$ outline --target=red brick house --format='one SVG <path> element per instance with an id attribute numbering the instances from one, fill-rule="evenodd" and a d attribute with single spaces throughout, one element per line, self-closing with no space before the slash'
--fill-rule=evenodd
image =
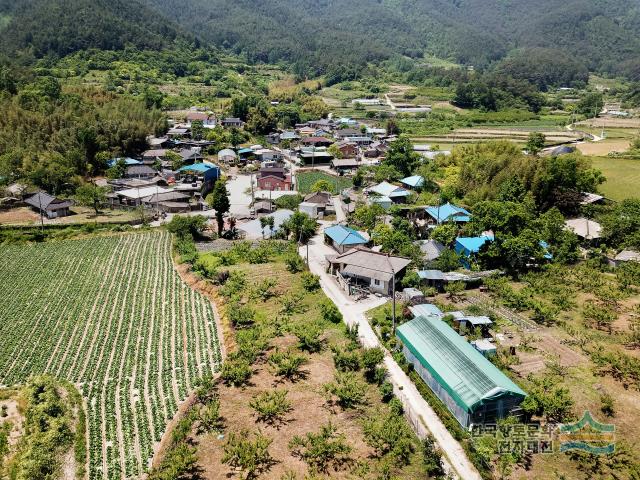
<path id="1" fill-rule="evenodd" d="M 268 176 L 261 177 L 257 179 L 258 189 L 262 190 L 275 191 L 288 191 L 292 190 L 292 184 L 291 175 L 286 175 L 283 177 L 272 175 L 266 175 Z"/>
<path id="2" fill-rule="evenodd" d="M 357 157 L 359 153 L 359 149 L 357 144 L 351 142 L 341 141 L 336 144 L 337 147 L 341 154 L 343 158 L 353 158 Z"/>

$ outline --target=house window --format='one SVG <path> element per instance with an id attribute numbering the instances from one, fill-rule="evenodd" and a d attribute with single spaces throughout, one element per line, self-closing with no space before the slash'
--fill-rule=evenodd
<path id="1" fill-rule="evenodd" d="M 374 285 L 378 286 L 380 285 L 380 281 L 376 279 L 374 279 Z"/>

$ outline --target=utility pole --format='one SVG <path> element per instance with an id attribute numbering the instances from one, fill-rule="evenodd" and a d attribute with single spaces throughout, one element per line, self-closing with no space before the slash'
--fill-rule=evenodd
<path id="1" fill-rule="evenodd" d="M 41 228 L 43 235 L 44 233 L 43 212 L 42 207 L 42 199 L 41 197 L 42 193 L 40 192 L 38 193 L 39 203 L 39 208 L 41 224 Z"/>

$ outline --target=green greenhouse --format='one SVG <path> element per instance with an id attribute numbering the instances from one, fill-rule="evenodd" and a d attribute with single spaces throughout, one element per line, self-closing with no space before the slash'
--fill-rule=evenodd
<path id="1" fill-rule="evenodd" d="M 443 402 L 464 428 L 469 428 L 472 424 L 493 423 L 516 410 L 527 394 L 521 389 L 448 325 L 436 316 L 420 316 L 398 327 L 397 335 L 403 346 L 403 352 L 408 362 L 412 364 L 419 375 L 432 390 Z"/>

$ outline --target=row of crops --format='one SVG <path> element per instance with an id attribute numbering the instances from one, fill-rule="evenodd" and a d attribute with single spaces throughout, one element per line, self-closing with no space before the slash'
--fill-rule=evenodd
<path id="1" fill-rule="evenodd" d="M 171 238 L 165 231 L 47 243 L 28 246 L 0 246 L 0 263 L 2 270 L 0 289 L 0 385 L 22 384 L 31 374 L 48 373 L 73 382 L 81 389 L 87 403 L 89 438 L 89 475 L 91 479 L 137 478 L 148 468 L 155 442 L 159 441 L 169 420 L 176 414 L 178 403 L 186 397 L 197 377 L 216 371 L 220 363 L 220 351 L 214 315 L 210 302 L 184 284 L 174 269 L 170 255 Z"/>

